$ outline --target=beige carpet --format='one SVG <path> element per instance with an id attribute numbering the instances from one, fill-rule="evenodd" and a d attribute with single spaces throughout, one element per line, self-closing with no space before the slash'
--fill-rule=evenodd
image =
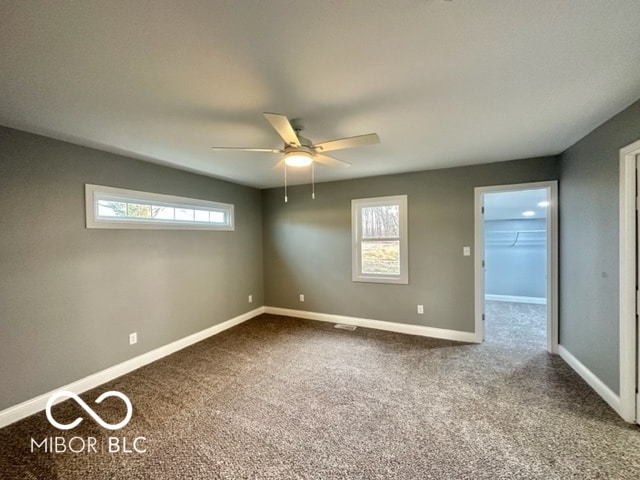
<path id="1" fill-rule="evenodd" d="M 363 329 L 354 332 L 335 329 L 331 324 L 265 315 L 236 327 L 114 381 L 82 396 L 105 420 L 115 423 L 123 418 L 123 403 L 112 398 L 99 405 L 92 403 L 100 393 L 114 389 L 125 393 L 134 405 L 133 417 L 126 427 L 113 433 L 100 427 L 71 400 L 53 408 L 54 418 L 63 423 L 82 415 L 86 418 L 77 428 L 63 433 L 50 425 L 43 412 L 0 430 L 0 477 L 4 479 L 235 479 L 239 478 L 382 479 L 636 479 L 640 477 L 640 430 L 625 423 L 561 360 L 536 347 L 496 343 L 470 345 Z M 109 435 L 123 438 L 146 437 L 146 453 L 30 453 L 30 438 L 93 436 L 102 447 Z"/>

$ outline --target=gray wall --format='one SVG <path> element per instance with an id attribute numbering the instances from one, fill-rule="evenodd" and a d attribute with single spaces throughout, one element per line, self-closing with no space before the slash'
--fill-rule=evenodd
<path id="1" fill-rule="evenodd" d="M 532 230 L 546 230 L 546 219 L 518 219 L 516 220 L 490 220 L 484 222 L 485 244 L 485 293 L 491 295 L 501 295 L 546 298 L 546 232 L 526 233 Z"/>
<path id="2" fill-rule="evenodd" d="M 474 328 L 474 274 L 473 257 L 462 257 L 462 247 L 474 245 L 474 187 L 557 179 L 557 162 L 555 157 L 541 158 L 337 182 L 322 183 L 316 186 L 316 199 L 311 201 L 309 185 L 289 188 L 289 203 L 284 204 L 282 188 L 263 190 L 265 304 L 271 306 L 421 325 L 471 332 Z M 391 195 L 408 194 L 409 244 L 409 285 L 392 285 L 351 282 L 351 199 Z M 416 304 L 424 304 L 425 315 L 416 314 Z M 305 294 L 305 303 L 298 302 L 299 293 Z"/>
<path id="3" fill-rule="evenodd" d="M 614 391 L 619 392 L 619 219 L 619 149 L 640 139 L 640 102 L 636 102 L 589 134 L 561 155 L 560 216 L 560 343 Z"/>
<path id="4" fill-rule="evenodd" d="M 0 410 L 236 316 L 263 304 L 261 200 L 259 191 L 206 177 L 146 163 L 10 129 L 0 128 L 0 202 L 2 206 L 0 236 Z M 90 183 L 225 202 L 235 204 L 236 228 L 234 232 L 139 230 L 85 230 L 84 183 Z M 138 331 L 138 345 L 128 346 L 128 333 Z M 255 296 L 253 306 L 246 303 L 249 292 Z"/>

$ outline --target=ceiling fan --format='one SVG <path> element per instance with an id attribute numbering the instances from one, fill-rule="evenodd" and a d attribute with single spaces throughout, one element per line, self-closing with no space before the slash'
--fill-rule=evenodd
<path id="1" fill-rule="evenodd" d="M 223 147 L 211 147 L 215 150 L 233 150 L 284 154 L 284 156 L 274 167 L 286 166 L 299 167 L 307 166 L 315 162 L 334 167 L 347 167 L 351 164 L 326 155 L 325 152 L 379 143 L 380 139 L 376 133 L 361 135 L 314 144 L 308 139 L 301 135 L 302 128 L 301 124 L 292 123 L 285 115 L 273 113 L 264 113 L 265 117 L 284 141 L 283 149 L 263 148 Z"/>

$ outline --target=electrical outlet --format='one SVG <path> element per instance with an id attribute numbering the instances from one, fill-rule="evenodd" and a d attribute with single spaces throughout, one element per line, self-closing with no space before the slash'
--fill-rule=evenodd
<path id="1" fill-rule="evenodd" d="M 300 302 L 304 302 L 305 301 L 304 294 L 300 294 L 299 296 L 299 300 Z"/>
<path id="2" fill-rule="evenodd" d="M 422 305 L 417 305 L 417 313 L 420 314 L 424 314 L 424 306 Z"/>
<path id="3" fill-rule="evenodd" d="M 136 344 L 137 342 L 137 332 L 134 332 L 129 334 L 129 344 L 132 345 Z"/>
<path id="4" fill-rule="evenodd" d="M 251 294 L 249 295 L 248 296 L 248 303 L 252 303 L 253 299 Z"/>

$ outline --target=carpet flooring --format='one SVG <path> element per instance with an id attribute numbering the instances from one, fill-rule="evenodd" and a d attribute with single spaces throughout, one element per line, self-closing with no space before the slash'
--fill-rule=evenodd
<path id="1" fill-rule="evenodd" d="M 263 315 L 81 395 L 106 422 L 115 423 L 124 418 L 123 402 L 114 397 L 97 406 L 93 401 L 104 391 L 117 390 L 127 395 L 134 407 L 130 423 L 119 431 L 101 429 L 73 400 L 54 406 L 53 417 L 64 424 L 82 415 L 85 419 L 74 430 L 62 431 L 51 426 L 42 412 L 0 430 L 0 479 L 482 479 L 640 479 L 640 429 L 621 420 L 559 357 L 549 355 L 538 345 L 490 339 L 480 346 L 358 328 L 354 331 L 334 329 L 332 324 L 268 315 Z M 31 452 L 30 440 L 59 436 L 78 450 L 81 442 L 71 437 L 96 438 L 97 452 L 66 453 Z M 145 453 L 107 452 L 108 436 L 130 440 L 145 437 L 138 445 Z"/>
<path id="2" fill-rule="evenodd" d="M 508 345 L 517 348 L 546 349 L 546 305 L 497 301 L 485 301 L 485 341 L 492 344 Z"/>

